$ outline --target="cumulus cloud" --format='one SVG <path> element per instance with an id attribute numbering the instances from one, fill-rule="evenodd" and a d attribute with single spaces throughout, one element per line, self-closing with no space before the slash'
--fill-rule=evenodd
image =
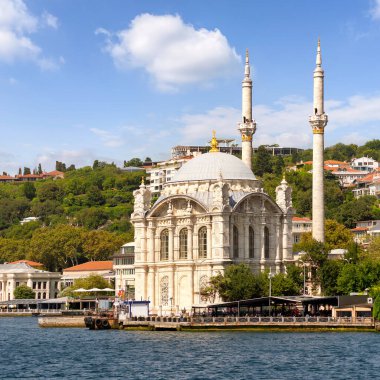
<path id="1" fill-rule="evenodd" d="M 96 34 L 103 34 L 106 38 L 105 51 L 109 53 L 117 67 L 122 69 L 131 68 L 143 68 L 154 80 L 160 90 L 169 91 L 175 90 L 182 85 L 197 83 L 209 84 L 217 77 L 223 77 L 233 74 L 238 71 L 241 59 L 229 44 L 226 37 L 217 29 L 213 30 L 208 30 L 204 28 L 196 29 L 191 25 L 184 22 L 179 15 L 163 15 L 141 14 L 133 19 L 128 28 L 114 34 L 102 28 L 97 29 Z"/>
<path id="2" fill-rule="evenodd" d="M 257 122 L 257 130 L 254 136 L 254 145 L 278 143 L 283 146 L 310 147 L 312 139 L 311 131 L 308 119 L 312 109 L 312 103 L 301 98 L 290 97 L 283 98 L 271 105 L 255 105 L 253 109 L 254 116 Z M 332 100 L 326 101 L 326 108 L 329 118 L 326 134 L 332 137 L 331 143 L 342 141 L 346 143 L 361 143 L 376 137 L 380 120 L 380 96 L 352 96 L 345 100 Z M 241 110 L 228 107 L 217 107 L 204 113 L 192 114 L 185 114 L 179 119 L 183 136 L 183 141 L 202 143 L 209 140 L 212 130 L 215 129 L 219 137 L 235 137 L 239 139 L 239 133 L 237 129 L 237 123 L 241 117 Z M 359 139 L 357 129 L 361 130 Z"/>
<path id="3" fill-rule="evenodd" d="M 380 20 L 380 0 L 372 0 L 372 6 L 370 10 L 370 14 L 372 18 L 372 19 L 376 20 Z"/>
<path id="4" fill-rule="evenodd" d="M 54 28 L 58 27 L 58 21 L 56 17 L 46 12 L 39 18 L 31 14 L 25 4 L 22 0 L 0 0 L 0 60 L 9 63 L 19 60 L 25 60 L 35 62 L 42 70 L 50 70 L 55 69 L 61 65 L 59 61 L 49 58 L 44 56 L 41 48 L 31 40 L 31 35 L 36 32 L 41 25 L 44 24 Z"/>

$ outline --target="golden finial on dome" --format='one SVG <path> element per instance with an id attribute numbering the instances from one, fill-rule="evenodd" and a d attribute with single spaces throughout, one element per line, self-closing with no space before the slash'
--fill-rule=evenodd
<path id="1" fill-rule="evenodd" d="M 219 152 L 218 143 L 217 139 L 216 138 L 216 133 L 214 129 L 213 132 L 213 136 L 211 140 L 211 148 L 209 152 Z"/>

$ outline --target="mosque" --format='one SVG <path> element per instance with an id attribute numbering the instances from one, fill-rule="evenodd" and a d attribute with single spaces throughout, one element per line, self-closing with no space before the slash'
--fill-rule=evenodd
<path id="1" fill-rule="evenodd" d="M 184 309 L 190 310 L 192 305 L 209 302 L 202 294 L 202 289 L 207 286 L 211 276 L 222 273 L 228 265 L 244 263 L 255 272 L 267 270 L 274 272 L 284 272 L 286 263 L 292 261 L 292 205 L 291 190 L 284 178 L 276 189 L 276 201 L 272 200 L 264 191 L 260 182 L 251 170 L 252 160 L 252 137 L 256 130 L 256 123 L 252 116 L 252 81 L 250 75 L 249 56 L 246 52 L 245 73 L 242 83 L 242 119 L 238 126 L 242 139 L 242 159 L 226 153 L 219 152 L 214 132 L 209 153 L 200 155 L 186 163 L 164 187 L 159 197 L 152 207 L 150 190 L 142 183 L 139 189 L 134 192 L 135 204 L 131 219 L 135 229 L 135 298 L 151 301 L 151 312 L 161 315 L 167 315 Z"/>

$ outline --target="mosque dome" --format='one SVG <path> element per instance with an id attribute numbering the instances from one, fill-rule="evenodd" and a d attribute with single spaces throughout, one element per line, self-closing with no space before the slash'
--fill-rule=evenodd
<path id="1" fill-rule="evenodd" d="M 169 183 L 195 181 L 216 180 L 220 178 L 220 176 L 225 180 L 256 180 L 255 176 L 249 168 L 238 158 L 230 154 L 218 152 L 213 152 L 204 154 L 192 159 L 180 168 Z"/>

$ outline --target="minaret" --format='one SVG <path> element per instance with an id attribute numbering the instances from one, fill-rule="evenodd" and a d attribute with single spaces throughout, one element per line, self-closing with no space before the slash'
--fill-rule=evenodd
<path id="1" fill-rule="evenodd" d="M 256 130 L 256 123 L 252 116 L 252 81 L 250 77 L 250 68 L 249 61 L 248 48 L 246 51 L 245 72 L 245 76 L 242 82 L 242 121 L 238 125 L 238 130 L 240 131 L 242 138 L 242 161 L 252 170 L 252 136 Z"/>
<path id="2" fill-rule="evenodd" d="M 320 40 L 318 40 L 316 63 L 316 67 L 314 71 L 314 90 L 313 115 L 309 117 L 309 122 L 312 128 L 313 134 L 313 171 L 312 194 L 312 217 L 313 221 L 312 232 L 312 237 L 322 243 L 325 241 L 325 233 L 324 228 L 325 224 L 324 201 L 324 129 L 328 122 L 328 118 L 324 111 L 324 71 L 322 68 L 322 62 L 320 44 Z"/>

